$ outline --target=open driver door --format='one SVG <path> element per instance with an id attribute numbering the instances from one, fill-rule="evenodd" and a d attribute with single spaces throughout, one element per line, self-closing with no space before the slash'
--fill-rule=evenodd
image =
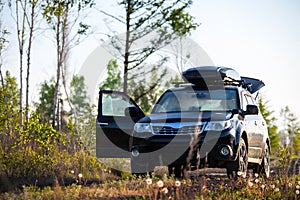
<path id="1" fill-rule="evenodd" d="M 109 90 L 102 90 L 99 92 L 98 111 L 96 127 L 96 156 L 99 158 L 129 158 L 131 154 L 130 155 L 131 146 L 129 142 L 135 123 L 145 115 L 142 111 L 132 99 L 126 94 L 122 92 L 118 92 Z"/>

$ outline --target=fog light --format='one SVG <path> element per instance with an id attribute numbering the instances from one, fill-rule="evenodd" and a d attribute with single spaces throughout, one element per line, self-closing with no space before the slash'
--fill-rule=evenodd
<path id="1" fill-rule="evenodd" d="M 133 157 L 138 157 L 139 155 L 139 151 L 136 149 L 132 149 L 131 153 Z"/>
<path id="2" fill-rule="evenodd" d="M 224 146 L 219 150 L 221 151 L 219 151 L 222 156 L 228 156 L 230 154 L 230 150 L 228 146 Z"/>

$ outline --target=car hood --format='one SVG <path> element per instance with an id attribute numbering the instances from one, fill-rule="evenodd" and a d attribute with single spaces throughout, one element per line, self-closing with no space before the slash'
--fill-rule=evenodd
<path id="1" fill-rule="evenodd" d="M 214 121 L 222 121 L 230 119 L 232 116 L 232 112 L 227 111 L 229 112 L 186 112 L 166 113 L 152 113 L 145 117 L 140 120 L 139 121 L 139 122 L 144 123 L 166 123 L 181 122 L 185 122 Z"/>

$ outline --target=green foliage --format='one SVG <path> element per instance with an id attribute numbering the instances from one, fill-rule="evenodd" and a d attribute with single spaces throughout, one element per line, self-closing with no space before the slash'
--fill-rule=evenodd
<path id="1" fill-rule="evenodd" d="M 92 26 L 82 23 L 81 21 L 79 24 L 79 28 L 77 32 L 79 33 L 77 34 L 83 35 L 87 35 L 87 33 L 88 29 Z"/>
<path id="2" fill-rule="evenodd" d="M 82 76 L 74 75 L 71 81 L 70 86 L 70 100 L 74 109 L 76 113 L 83 113 L 85 109 L 89 106 L 88 101 L 87 93 L 86 88 L 84 82 L 84 77 Z"/>
<path id="3" fill-rule="evenodd" d="M 141 70 L 145 74 L 147 70 L 146 60 L 152 55 L 159 50 L 172 42 L 177 38 L 187 36 L 193 30 L 197 28 L 198 24 L 194 22 L 194 18 L 189 14 L 187 10 L 192 3 L 192 0 L 172 0 L 168 1 L 156 0 L 151 1 L 131 0 L 122 0 L 118 3 L 125 9 L 125 15 L 123 18 L 118 15 L 114 16 L 113 18 L 121 22 L 125 25 L 126 35 L 125 46 L 121 39 L 113 39 L 112 44 L 118 52 L 125 47 L 125 51 L 123 54 L 122 52 L 124 65 L 123 76 L 123 91 L 127 92 L 127 88 L 131 81 L 129 75 L 133 77 L 140 74 Z M 135 48 L 135 43 L 143 41 L 144 46 L 139 48 Z M 144 105 L 146 109 L 149 110 L 148 105 Z M 139 90 L 143 92 L 144 87 Z M 140 69 L 134 72 L 132 71 L 136 69 Z"/>
<path id="4" fill-rule="evenodd" d="M 47 176 L 48 175 L 54 175 L 54 171 L 50 169 L 57 163 L 55 155 L 58 149 L 58 144 L 63 144 L 63 138 L 61 134 L 57 132 L 49 125 L 40 123 L 38 115 L 33 114 L 28 121 L 21 127 L 17 124 L 14 128 L 14 134 L 19 137 L 11 138 L 9 139 L 13 142 L 10 144 L 1 144 L 7 148 L 3 156 L 3 162 L 6 170 L 6 174 L 16 177 L 35 177 L 41 175 Z"/>
<path id="5" fill-rule="evenodd" d="M 154 66 L 153 66 L 151 71 L 144 78 L 140 80 L 138 79 L 131 79 L 129 83 L 128 93 L 133 99 L 140 107 L 145 113 L 149 113 L 151 109 L 165 89 L 166 81 L 163 79 L 167 79 L 166 76 L 168 71 L 166 69 L 161 71 L 158 70 L 158 67 Z"/>
<path id="6" fill-rule="evenodd" d="M 275 111 L 270 110 L 269 106 L 268 105 L 269 102 L 264 100 L 264 96 L 260 96 L 258 100 L 258 104 L 262 115 L 267 123 L 269 136 L 271 145 L 271 150 L 275 152 L 278 150 L 280 140 L 278 132 L 278 128 L 275 124 L 275 117 L 272 116 L 274 112 Z"/>
<path id="7" fill-rule="evenodd" d="M 32 114 L 32 115 L 28 121 L 28 122 L 24 124 L 24 127 L 20 128 L 19 129 L 19 133 L 20 137 L 18 138 L 16 143 L 15 146 L 32 145 L 41 149 L 43 153 L 47 153 L 48 151 L 52 151 L 57 145 L 57 141 L 60 141 L 60 143 L 63 143 L 62 137 L 53 127 L 49 125 L 44 123 L 40 123 L 40 119 L 38 115 L 36 114 Z"/>
<path id="8" fill-rule="evenodd" d="M 51 0 L 47 0 L 42 2 L 42 14 L 48 23 L 54 26 L 58 25 L 57 24 L 57 18 L 62 17 L 66 17 L 67 20 L 67 18 L 71 9 L 77 9 L 77 12 L 79 12 L 83 9 L 87 7 L 91 7 L 95 4 L 93 0 L 78 0 L 80 1 L 72 0 L 61 0 L 55 1 Z M 81 22 L 79 26 L 81 27 L 78 31 L 79 34 L 85 34 L 89 26 L 84 24 Z M 63 24 L 64 27 L 67 24 Z"/>
<path id="9" fill-rule="evenodd" d="M 153 66 L 149 72 L 145 74 L 141 73 L 141 75 L 133 75 L 130 79 L 128 91 L 128 95 L 132 97 L 133 99 L 140 107 L 144 112 L 148 113 L 157 100 L 164 91 L 170 84 L 174 79 L 169 79 L 165 76 L 169 73 L 166 69 L 162 70 L 157 66 Z M 122 86 L 121 71 L 117 64 L 117 60 L 113 60 L 108 63 L 107 70 L 107 78 L 104 80 L 99 88 L 101 90 L 117 90 L 115 91 L 121 90 Z"/>
<path id="10" fill-rule="evenodd" d="M 96 109 L 94 105 L 91 106 L 85 106 L 85 111 L 75 117 L 71 117 L 68 123 L 68 132 L 71 137 L 69 139 L 71 144 L 73 144 L 69 146 L 75 147 L 72 149 L 76 150 L 81 149 L 83 144 L 84 148 L 92 153 L 94 153 L 96 144 L 95 121 L 96 115 L 95 111 Z"/>
<path id="11" fill-rule="evenodd" d="M 122 86 L 121 71 L 118 65 L 116 60 L 110 60 L 107 66 L 107 78 L 103 82 L 99 88 L 101 90 L 121 90 Z"/>
<path id="12" fill-rule="evenodd" d="M 73 156 L 70 161 L 71 161 L 72 164 L 69 167 L 69 169 L 74 170 L 74 175 L 77 176 L 81 173 L 83 178 L 87 180 L 90 179 L 100 179 L 101 177 L 103 167 L 101 163 L 99 162 L 98 161 L 95 156 L 91 156 L 88 151 L 82 150 L 75 152 Z"/>
<path id="13" fill-rule="evenodd" d="M 184 36 L 190 34 L 191 30 L 195 30 L 198 26 L 199 25 L 193 22 L 194 18 L 195 17 L 193 17 L 187 13 L 183 12 L 183 10 L 181 7 L 180 9 L 176 9 L 172 10 L 168 19 L 169 23 L 176 35 L 180 36 Z"/>
<path id="14" fill-rule="evenodd" d="M 284 118 L 285 124 L 283 125 L 287 126 L 284 128 L 288 128 L 286 130 L 291 136 L 291 134 L 295 134 L 300 132 L 300 126 L 298 120 L 296 116 L 290 109 L 287 105 L 284 109 L 281 109 L 281 114 Z"/>
<path id="15" fill-rule="evenodd" d="M 19 115 L 18 100 L 19 96 L 19 92 L 16 80 L 16 78 L 12 77 L 11 77 L 9 72 L 6 72 L 6 75 L 4 79 L 4 88 L 0 87 L 0 111 L 1 109 L 0 116 L 0 131 L 7 134 L 11 134 L 12 130 L 12 126 L 13 127 L 18 123 Z M 3 139 L 0 141 L 5 142 Z"/>
<path id="16" fill-rule="evenodd" d="M 294 135 L 293 147 L 294 149 L 294 154 L 298 156 L 300 155 L 300 134 L 298 131 L 298 133 Z"/>
<path id="17" fill-rule="evenodd" d="M 0 31 L 0 51 L 2 51 L 5 47 L 5 45 L 9 42 L 6 38 L 6 36 L 10 33 L 5 29 L 1 30 Z M 1 25 L 0 27 L 1 29 Z"/>
<path id="18" fill-rule="evenodd" d="M 0 87 L 0 107 L 1 111 L 0 116 L 0 190 L 9 188 L 20 187 L 20 184 L 36 184 L 38 180 L 44 179 L 39 185 L 46 185 L 53 184 L 53 178 L 58 177 L 61 181 L 66 177 L 70 177 L 75 180 L 78 179 L 78 173 L 82 174 L 86 178 L 102 178 L 102 165 L 82 146 L 82 142 L 76 132 L 72 132 L 73 122 L 69 127 L 69 132 L 58 132 L 45 120 L 51 112 L 51 108 L 47 111 L 47 105 L 51 105 L 51 101 L 53 101 L 54 89 L 54 81 L 51 83 L 46 82 L 42 83 L 40 101 L 36 104 L 37 108 L 36 112 L 32 112 L 27 122 L 20 126 L 19 117 L 18 100 L 19 91 L 15 78 L 11 77 L 7 72 L 4 81 L 4 88 Z M 90 140 L 89 146 L 94 146 L 95 138 L 94 127 L 95 116 L 92 111 L 94 108 L 87 105 L 85 97 L 81 95 L 86 93 L 84 89 L 76 88 L 74 93 L 78 98 L 73 101 L 77 106 L 84 105 L 86 109 L 79 109 L 81 113 L 79 133 L 82 133 L 82 138 Z M 74 78 L 73 87 L 78 87 L 83 84 L 83 79 L 79 77 Z M 7 182 L 2 182 L 2 177 L 6 177 Z"/>
<path id="19" fill-rule="evenodd" d="M 130 81 L 128 85 L 128 95 L 133 98 L 133 99 L 140 107 L 145 113 L 149 113 L 152 107 L 156 102 L 163 92 L 167 89 L 174 86 L 173 83 L 176 82 L 183 82 L 176 74 L 175 76 L 170 78 L 170 76 L 173 76 L 168 70 L 163 68 L 160 64 L 152 66 L 147 73 L 141 73 L 140 75 L 136 74 L 130 77 Z M 121 82 L 122 84 L 121 71 L 116 60 L 112 60 L 108 63 L 107 70 L 107 78 L 101 83 L 100 90 L 113 90 L 118 91 L 122 89 Z"/>
<path id="20" fill-rule="evenodd" d="M 41 87 L 39 94 L 39 101 L 34 103 L 34 104 L 36 108 L 36 112 L 40 114 L 41 119 L 41 123 L 47 123 L 51 124 L 51 120 L 53 119 L 53 105 L 55 90 L 55 81 L 53 78 L 49 80 L 51 81 L 45 81 L 41 84 L 40 88 Z"/>
<path id="21" fill-rule="evenodd" d="M 72 112 L 74 115 L 70 119 L 68 125 L 69 130 L 69 134 L 73 134 L 73 140 L 77 137 L 87 150 L 94 150 L 95 148 L 96 135 L 95 134 L 95 120 L 96 116 L 95 111 L 95 106 L 88 103 L 88 99 L 87 94 L 86 87 L 84 83 L 84 77 L 80 76 L 74 75 L 71 82 L 70 87 L 70 99 L 73 108 Z"/>
<path id="22" fill-rule="evenodd" d="M 283 123 L 284 128 L 283 132 L 288 134 L 290 142 L 289 147 L 290 145 L 290 150 L 292 153 L 293 154 L 299 155 L 300 153 L 300 142 L 299 138 L 300 132 L 300 126 L 298 120 L 298 119 L 294 113 L 292 112 L 288 106 L 287 106 L 283 109 L 281 109 L 281 115 L 283 119 Z"/>
<path id="23" fill-rule="evenodd" d="M 138 35 L 144 35 L 152 31 L 160 32 L 164 34 L 164 39 L 169 39 L 173 37 L 172 35 L 175 34 L 181 36 L 185 35 L 189 33 L 193 30 L 197 28 L 198 24 L 194 22 L 194 18 L 186 11 L 188 7 L 192 4 L 192 0 L 183 0 L 169 1 L 155 0 L 150 2 L 138 0 L 123 0 L 118 2 L 125 8 L 127 13 L 130 17 L 126 19 L 132 21 L 131 25 L 130 30 L 134 30 L 134 39 L 141 37 Z M 139 14 L 143 12 L 143 15 Z"/>
<path id="24" fill-rule="evenodd" d="M 281 148 L 280 146 L 279 152 L 279 156 L 278 154 L 279 161 L 278 166 L 281 171 L 281 174 L 283 174 L 283 177 L 287 177 L 288 176 L 288 172 L 290 167 L 291 159 L 291 154 L 287 146 L 282 146 Z"/>
<path id="25" fill-rule="evenodd" d="M 78 174 L 82 174 L 86 178 L 100 178 L 101 172 L 103 167 L 94 156 L 90 155 L 84 148 L 78 148 L 74 150 L 70 145 L 70 136 L 68 133 L 58 132 L 50 125 L 46 123 L 40 123 L 39 117 L 37 114 L 33 114 L 25 124 L 21 127 L 16 127 L 16 134 L 19 136 L 11 140 L 11 144 L 2 144 L 0 150 L 0 165 L 1 167 L 0 176 L 4 175 L 21 179 L 29 184 L 33 184 L 35 179 L 43 177 L 57 177 L 61 178 L 69 176 L 70 177 L 77 178 Z M 3 145 L 6 150 L 1 149 Z"/>

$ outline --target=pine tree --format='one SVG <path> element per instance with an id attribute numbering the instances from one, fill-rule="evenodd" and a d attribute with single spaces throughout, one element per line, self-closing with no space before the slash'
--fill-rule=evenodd
<path id="1" fill-rule="evenodd" d="M 269 101 L 265 101 L 263 96 L 259 96 L 258 102 L 261 113 L 263 116 L 267 124 L 268 128 L 269 137 L 270 139 L 271 149 L 274 153 L 279 147 L 279 144 L 280 140 L 278 132 L 278 128 L 275 124 L 275 118 L 273 115 L 274 111 L 270 110 L 269 106 L 268 105 Z"/>

